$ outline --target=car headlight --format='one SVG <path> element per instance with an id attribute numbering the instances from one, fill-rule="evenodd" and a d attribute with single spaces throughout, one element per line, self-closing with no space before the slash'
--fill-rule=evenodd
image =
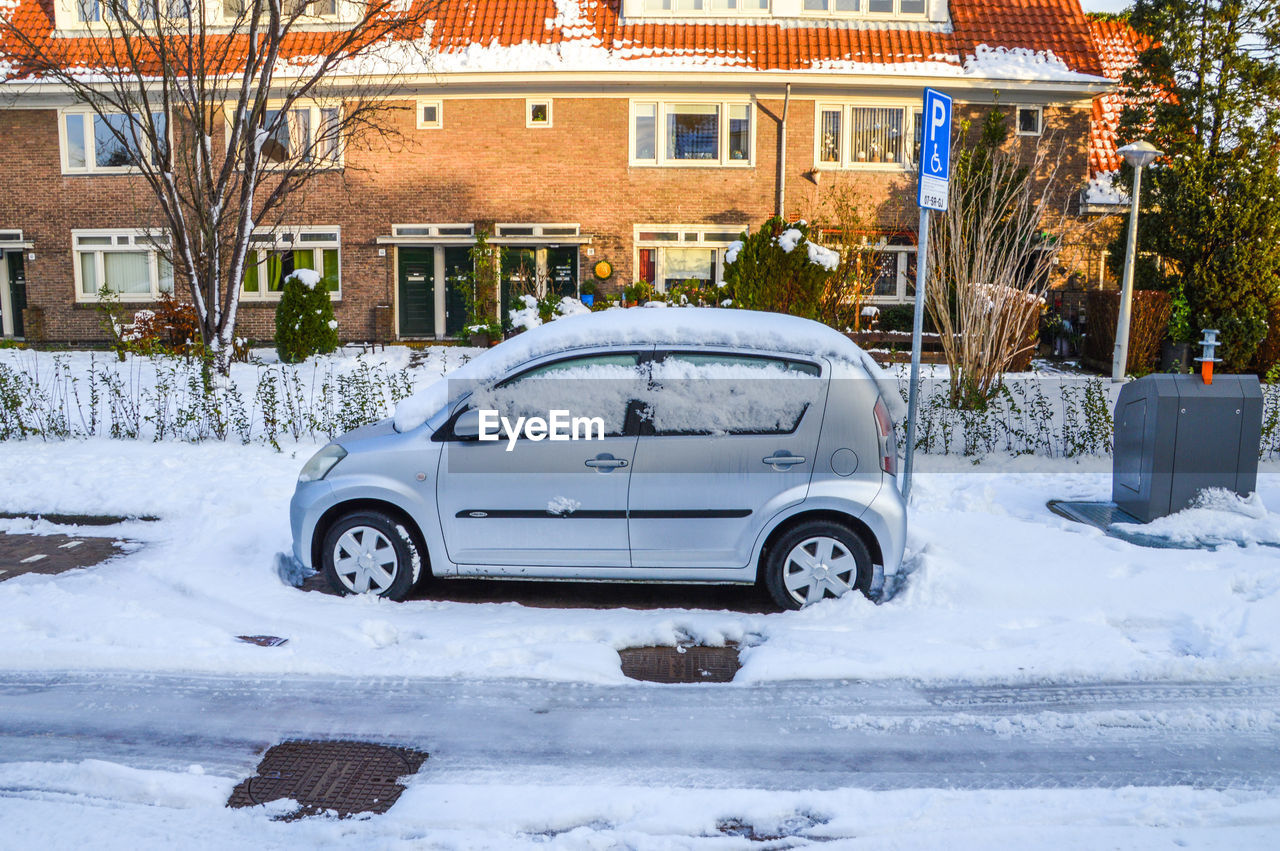
<path id="1" fill-rule="evenodd" d="M 322 480 L 332 469 L 337 463 L 347 456 L 347 451 L 337 444 L 329 444 L 312 457 L 303 468 L 299 476 L 299 482 L 310 482 Z"/>

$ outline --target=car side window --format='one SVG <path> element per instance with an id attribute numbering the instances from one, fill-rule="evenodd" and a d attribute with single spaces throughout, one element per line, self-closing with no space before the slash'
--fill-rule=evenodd
<path id="1" fill-rule="evenodd" d="M 650 392 L 645 400 L 652 434 L 656 436 L 700 435 L 763 435 L 792 433 L 798 428 L 806 412 L 817 401 L 824 385 L 820 380 L 821 368 L 814 363 L 786 358 L 725 353 L 671 351 L 659 354 L 652 366 Z"/>
<path id="2" fill-rule="evenodd" d="M 628 414 L 633 408 L 632 401 L 647 385 L 647 363 L 640 352 L 613 352 L 569 357 L 535 366 L 503 380 L 493 387 L 473 394 L 468 407 L 494 410 L 514 424 L 519 417 L 550 419 L 557 410 L 572 423 L 582 418 L 590 422 L 592 434 L 602 433 L 594 424 L 597 419 L 602 423 L 604 436 L 619 436 L 627 432 Z"/>

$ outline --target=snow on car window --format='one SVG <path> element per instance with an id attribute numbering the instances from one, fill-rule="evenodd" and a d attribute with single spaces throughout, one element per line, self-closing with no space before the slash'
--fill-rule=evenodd
<path id="1" fill-rule="evenodd" d="M 779 434 L 793 431 L 809 408 L 820 401 L 824 382 L 817 380 L 819 370 L 814 364 L 759 357 L 695 353 L 673 353 L 653 365 L 652 380 L 644 401 L 656 435 L 707 434 Z"/>
<path id="2" fill-rule="evenodd" d="M 571 417 L 601 418 L 606 436 L 623 433 L 629 402 L 643 395 L 647 382 L 636 355 L 612 355 L 563 361 L 538 367 L 493 387 L 482 389 L 473 394 L 469 403 L 471 407 L 494 410 L 514 423 L 518 417 L 548 417 L 552 411 L 565 411 Z"/>

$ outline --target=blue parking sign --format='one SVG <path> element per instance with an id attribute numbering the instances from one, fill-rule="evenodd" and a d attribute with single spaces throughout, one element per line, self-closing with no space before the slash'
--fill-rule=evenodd
<path id="1" fill-rule="evenodd" d="M 952 97 L 931 88 L 925 88 L 924 93 L 917 203 L 922 208 L 942 211 L 948 208 L 952 118 Z"/>

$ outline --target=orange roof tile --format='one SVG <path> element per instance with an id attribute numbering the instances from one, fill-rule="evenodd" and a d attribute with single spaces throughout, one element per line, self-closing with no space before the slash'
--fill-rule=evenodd
<path id="1" fill-rule="evenodd" d="M 1152 46 L 1152 39 L 1134 30 L 1125 20 L 1090 15 L 1087 20 L 1101 70 L 1106 77 L 1118 80 L 1137 63 L 1138 54 Z M 1117 171 L 1123 162 L 1117 151 L 1116 132 L 1126 103 L 1124 95 L 1116 91 L 1094 98 L 1089 145 L 1089 172 L 1091 178 Z"/>
<path id="2" fill-rule="evenodd" d="M 943 61 L 956 67 L 980 45 L 1052 52 L 1072 71 L 1097 76 L 1105 71 L 1078 0 L 950 0 L 952 28 L 913 24 L 870 25 L 866 22 L 753 19 L 698 23 L 623 20 L 617 0 L 441 0 L 432 13 L 431 44 L 443 57 L 477 46 L 558 45 L 576 41 L 598 47 L 620 60 L 654 56 L 701 60 L 718 65 L 763 70 L 798 70 L 820 68 L 835 63 L 892 65 L 913 62 Z M 16 0 L 15 23 L 47 45 L 55 43 L 70 66 L 94 61 L 90 40 L 53 36 L 52 0 Z M 289 56 L 313 53 L 328 38 L 324 32 L 298 32 L 288 45 Z M 8 50 L 22 69 L 21 53 L 10 41 Z"/>

